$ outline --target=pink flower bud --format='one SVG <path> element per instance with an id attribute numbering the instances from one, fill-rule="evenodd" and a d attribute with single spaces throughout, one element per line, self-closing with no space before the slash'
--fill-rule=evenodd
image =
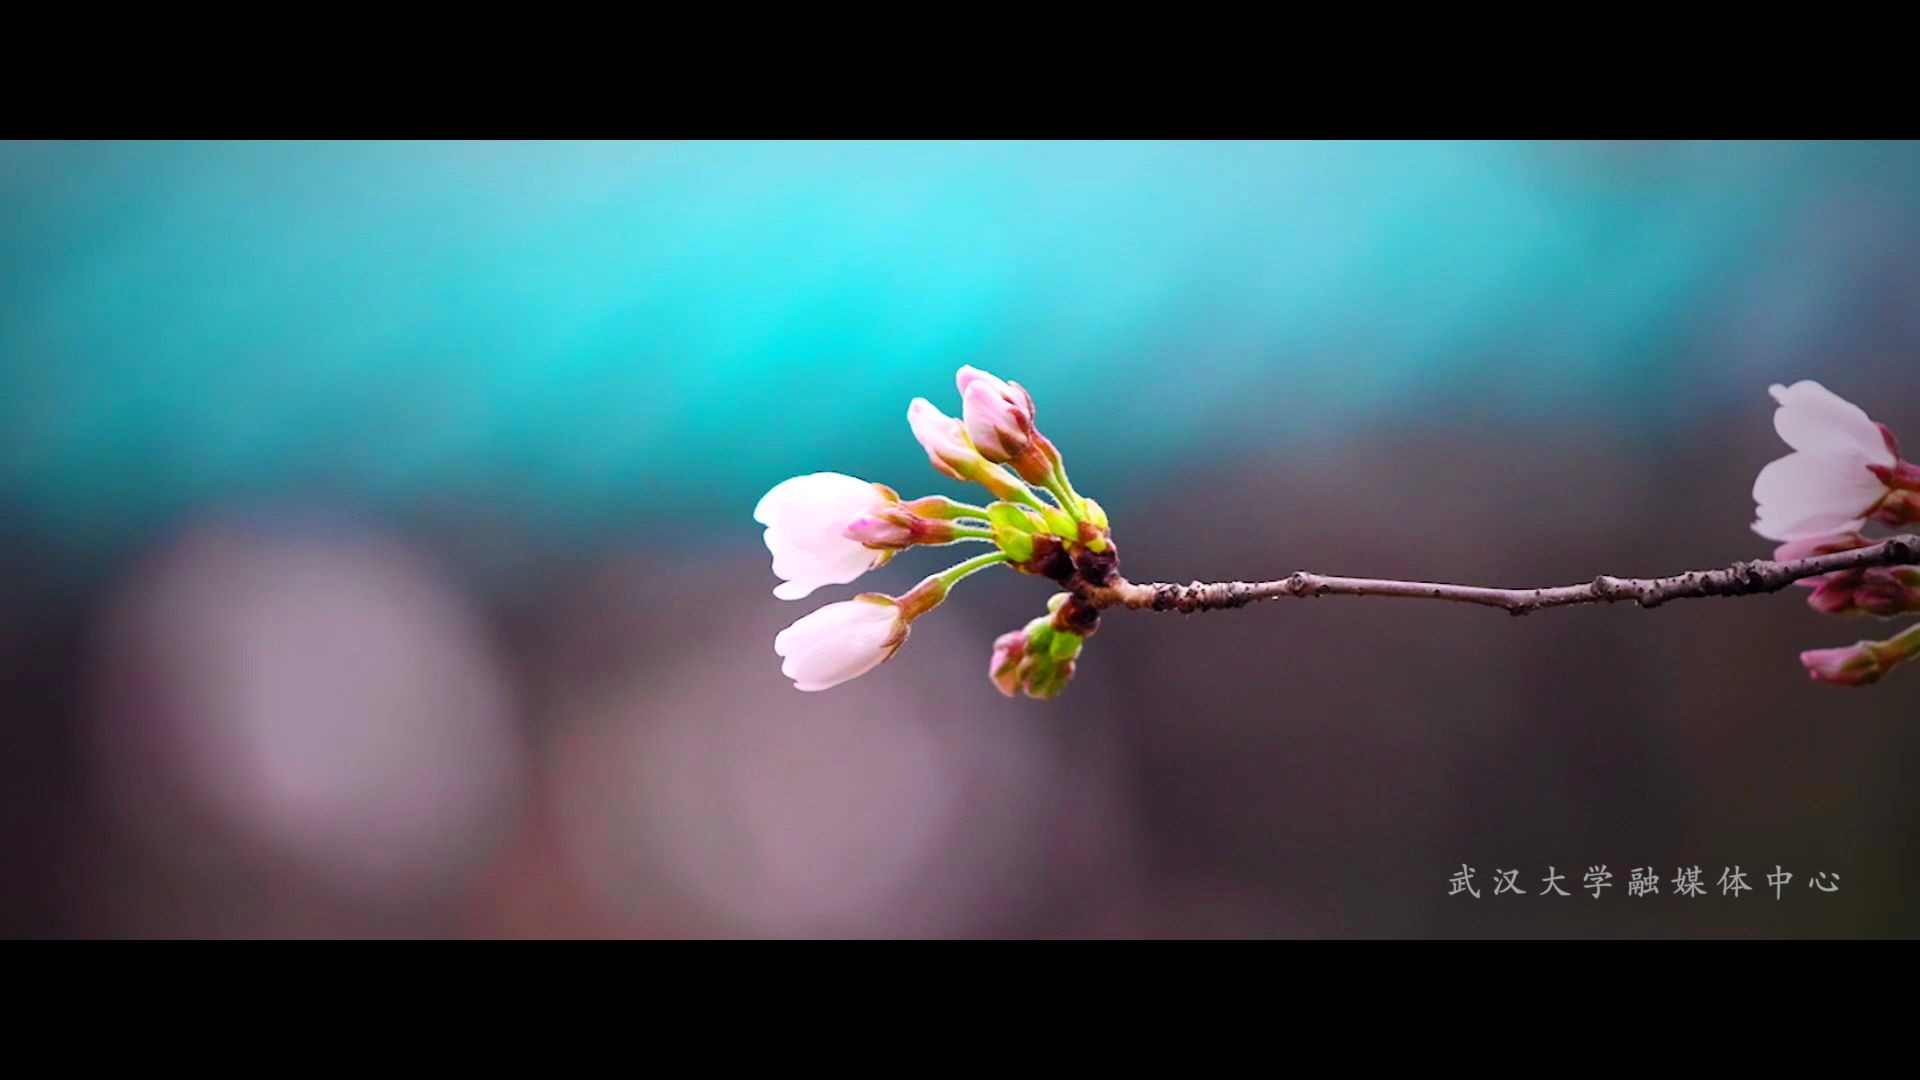
<path id="1" fill-rule="evenodd" d="M 980 454 L 972 445 L 960 420 L 946 415 L 924 398 L 915 398 L 909 407 L 908 419 L 914 435 L 926 451 L 934 469 L 951 478 L 964 481 L 976 477 L 985 463 Z"/>
<path id="2" fill-rule="evenodd" d="M 843 536 L 870 548 L 881 549 L 898 549 L 911 546 L 915 538 L 912 515 L 892 512 L 888 511 L 866 514 L 856 518 L 845 527 Z"/>
<path id="3" fill-rule="evenodd" d="M 1808 579 L 1818 583 L 1808 598 L 1808 605 L 1815 610 L 1827 615 L 1843 615 L 1851 613 L 1855 607 L 1854 587 L 1857 582 L 1857 574 L 1847 573 L 1843 574 L 1826 575 L 1817 579 Z"/>
<path id="4" fill-rule="evenodd" d="M 1909 567 L 1876 567 L 1839 571 L 1800 580 L 1794 584 L 1813 589 L 1808 605 L 1825 614 L 1890 616 L 1920 610 L 1920 571 Z M 1777 547 L 1776 560 L 1787 561 L 1863 548 L 1877 542 L 1855 532 L 1792 541 Z"/>
<path id="5" fill-rule="evenodd" d="M 1013 631 L 1000 636 L 994 643 L 989 669 L 990 681 L 1007 697 L 1015 697 L 1020 689 L 1019 667 L 1025 654 L 1027 640 L 1023 631 Z"/>
<path id="6" fill-rule="evenodd" d="M 1825 614 L 1838 615 L 1869 615 L 1887 618 L 1920 610 L 1920 572 L 1909 568 L 1877 567 L 1825 575 L 1809 598 L 1809 606 Z"/>
<path id="7" fill-rule="evenodd" d="M 1832 684 L 1848 686 L 1864 686 L 1878 681 L 1885 672 L 1872 642 L 1859 642 L 1852 646 L 1802 652 L 1800 658 L 1812 679 Z"/>
<path id="8" fill-rule="evenodd" d="M 1051 614 L 1032 620 L 1022 629 L 1001 635 L 995 642 L 989 668 L 989 678 L 1004 695 L 1013 697 L 1022 692 L 1031 698 L 1042 699 L 1055 697 L 1064 690 L 1073 677 L 1081 647 L 1092 630 L 1090 621 L 1073 614 L 1077 601 L 1069 594 L 1062 593 L 1050 598 L 1048 605 Z M 1097 620 L 1097 612 L 1088 610 Z"/>
<path id="9" fill-rule="evenodd" d="M 963 366 L 957 373 L 956 380 L 963 402 L 964 427 L 973 445 L 986 460 L 1001 464 L 1013 461 L 1026 452 L 1034 437 L 1034 406 L 1030 395 L 1016 383 L 1010 383 L 971 366 Z"/>
<path id="10" fill-rule="evenodd" d="M 1809 598 L 1809 605 L 1824 614 L 1839 615 L 1869 615 L 1887 618 L 1920 610 L 1920 572 L 1909 568 L 1877 567 L 1825 575 Z"/>
<path id="11" fill-rule="evenodd" d="M 1852 589 L 1852 605 L 1862 613 L 1887 618 L 1920 610 L 1920 570 L 1904 567 L 1877 567 L 1861 571 L 1857 582 Z"/>

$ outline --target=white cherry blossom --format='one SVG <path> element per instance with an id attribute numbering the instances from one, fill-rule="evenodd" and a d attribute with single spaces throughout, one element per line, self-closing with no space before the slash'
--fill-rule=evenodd
<path id="1" fill-rule="evenodd" d="M 880 594 L 865 594 L 854 599 L 829 604 L 804 616 L 775 636 L 775 652 L 783 658 L 782 673 L 793 680 L 799 691 L 822 691 L 863 675 L 890 657 L 907 638 L 908 626 L 899 602 Z"/>
<path id="2" fill-rule="evenodd" d="M 1793 452 L 1768 464 L 1758 475 L 1752 493 L 1758 508 L 1753 530 L 1768 539 L 1785 542 L 1858 529 L 1891 490 L 1872 467 L 1895 468 L 1899 460 L 1882 429 L 1861 409 L 1811 380 L 1787 386 L 1773 385 L 1769 391 L 1779 404 L 1774 420 L 1776 430 Z"/>
<path id="3" fill-rule="evenodd" d="M 872 548 L 847 534 L 849 528 L 873 512 L 898 501 L 890 490 L 842 473 L 818 472 L 785 480 L 766 493 L 754 509 L 754 518 L 765 526 L 764 540 L 772 556 L 772 570 L 784 581 L 772 591 L 781 599 L 798 600 L 824 585 L 846 584 L 885 562 L 893 552 Z"/>

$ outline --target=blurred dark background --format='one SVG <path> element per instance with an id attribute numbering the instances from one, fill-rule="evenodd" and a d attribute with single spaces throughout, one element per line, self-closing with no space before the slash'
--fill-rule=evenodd
<path id="1" fill-rule="evenodd" d="M 984 676 L 991 639 L 1043 611 L 1045 583 L 1001 572 L 969 579 L 880 670 L 823 694 L 793 691 L 770 647 L 781 626 L 855 587 L 779 602 L 751 506 L 785 476 L 833 468 L 918 493 L 966 494 L 929 470 L 903 419 L 915 394 L 954 411 L 953 369 L 968 362 L 1028 385 L 1080 488 L 1106 505 L 1132 579 L 1273 578 L 1294 569 L 1520 586 L 1677 571 L 1770 553 L 1749 530 L 1753 475 L 1779 454 L 1767 384 L 1814 377 L 1920 444 L 1920 146 L 1871 143 L 25 143 L 0 145 L 0 929 L 12 936 L 1368 936 L 1910 936 L 1920 933 L 1920 670 L 1859 691 L 1810 683 L 1795 654 L 1889 629 L 1814 614 L 1801 595 L 1507 615 L 1448 605 L 1337 597 L 1198 616 L 1111 613 L 1058 701 L 1004 700 Z M 949 554 L 910 551 L 859 586 L 899 592 Z M 1674 897 L 1674 868 L 1696 864 L 1709 895 Z M 1737 864 L 1756 891 L 1728 900 L 1711 882 Z M 1659 897 L 1626 896 L 1634 867 L 1660 875 Z M 1491 896 L 1496 869 L 1517 869 L 1525 896 Z M 1615 875 L 1602 901 L 1579 889 L 1593 864 Z M 1482 898 L 1448 895 L 1462 862 Z M 1795 875 L 1778 901 L 1763 878 L 1778 865 Z M 1550 865 L 1572 897 L 1537 895 Z"/>

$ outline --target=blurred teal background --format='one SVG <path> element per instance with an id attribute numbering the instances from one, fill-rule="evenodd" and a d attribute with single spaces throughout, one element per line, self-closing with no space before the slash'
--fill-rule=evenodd
<path id="1" fill-rule="evenodd" d="M 1920 151 L 1882 144 L 1182 143 L 710 143 L 16 144 L 0 148 L 0 353 L 12 370 L 0 413 L 0 495 L 80 551 L 100 549 L 206 501 L 300 490 L 404 509 L 424 499 L 485 501 L 554 536 L 675 519 L 738 522 L 759 492 L 802 462 L 882 473 L 908 448 L 903 405 L 973 362 L 1027 382 L 1083 475 L 1115 484 L 1255 443 L 1313 439 L 1348 428 L 1555 414 L 1663 430 L 1696 412 L 1737 346 L 1759 367 L 1738 391 L 1775 374 L 1769 358 L 1816 351 L 1857 296 L 1848 277 L 1860 250 L 1914 238 Z"/>
<path id="2" fill-rule="evenodd" d="M 1753 475 L 1779 454 L 1767 384 L 1818 378 L 1920 446 L 1920 144 L 1900 143 L 1434 142 L 203 143 L 0 143 L 0 865 L 0 934 L 19 936 L 1913 936 L 1920 933 L 1919 671 L 1858 694 L 1809 683 L 1795 654 L 1884 629 L 1813 614 L 1799 596 L 1546 612 L 1523 621 L 1447 605 L 1326 599 L 1192 618 L 1110 612 L 1062 699 L 1006 701 L 984 678 L 991 640 L 1044 611 L 1046 587 L 1008 572 L 971 578 L 887 665 L 823 695 L 794 692 L 770 646 L 782 625 L 853 587 L 778 602 L 752 505 L 784 477 L 829 468 L 921 492 L 964 493 L 929 470 L 903 415 L 915 395 L 955 410 L 954 369 L 971 363 L 1027 385 L 1079 488 L 1102 501 L 1132 579 L 1269 578 L 1297 569 L 1520 586 L 1679 571 L 1767 553 L 1749 529 Z M 1695 864 L 1842 874 L 1842 892 L 1762 902 L 1458 900 L 1445 887 L 1460 865 L 1543 874 Z M 907 552 L 858 586 L 899 592 L 949 553 Z"/>

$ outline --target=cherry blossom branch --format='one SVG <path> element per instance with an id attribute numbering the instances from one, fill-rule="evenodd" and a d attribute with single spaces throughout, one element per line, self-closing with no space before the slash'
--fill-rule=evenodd
<path id="1" fill-rule="evenodd" d="M 1812 587 L 1806 605 L 1826 615 L 1920 615 L 1920 535 L 1908 533 L 1873 542 L 1859 532 L 1869 521 L 1896 530 L 1920 527 L 1920 467 L 1903 459 L 1892 431 L 1811 379 L 1768 389 L 1778 403 L 1773 426 L 1793 452 L 1764 466 L 1754 484 L 1755 534 L 1782 543 L 1771 559 L 1657 578 L 1598 577 L 1584 584 L 1518 589 L 1322 575 L 1303 571 L 1267 582 L 1131 583 L 1119 573 L 1119 553 L 1105 508 L 1075 490 L 1058 447 L 1035 427 L 1033 399 L 1024 387 L 967 365 L 955 372 L 963 415 L 949 416 L 924 397 L 912 400 L 907 421 L 934 471 L 950 479 L 981 484 L 997 501 L 983 507 L 934 494 L 903 501 L 893 488 L 835 472 L 816 472 L 788 478 L 767 492 L 754 509 L 780 583 L 774 596 L 797 600 L 824 586 L 847 584 L 907 549 L 989 541 L 996 550 L 926 578 L 900 597 L 871 592 L 818 608 L 774 636 L 783 671 L 801 692 L 829 689 L 885 663 L 906 639 L 910 624 L 943 601 L 951 587 L 964 577 L 999 563 L 1057 584 L 1046 613 L 995 639 L 989 674 L 994 687 L 1007 696 L 1054 697 L 1068 684 L 1105 607 L 1191 612 L 1241 607 L 1260 600 L 1341 595 L 1443 600 L 1499 608 L 1515 615 L 1575 604 L 1630 601 L 1649 609 L 1675 599 L 1772 593 L 1798 582 Z M 1868 686 L 1899 665 L 1920 662 L 1920 625 L 1887 639 L 1801 652 L 1800 661 L 1814 679 L 1842 685 Z"/>
<path id="2" fill-rule="evenodd" d="M 1853 550 L 1783 561 L 1743 561 L 1722 569 L 1691 572 L 1667 577 L 1634 579 L 1603 575 L 1585 584 L 1538 588 L 1500 588 L 1421 582 L 1331 576 L 1299 571 L 1283 579 L 1261 582 L 1132 583 L 1115 574 L 1098 586 L 1082 580 L 1074 591 L 1094 608 L 1123 607 L 1138 610 L 1193 612 L 1237 608 L 1262 600 L 1333 595 L 1443 600 L 1501 608 L 1518 617 L 1545 608 L 1591 603 L 1631 601 L 1650 609 L 1670 600 L 1714 596 L 1740 596 L 1775 592 L 1801 580 L 1834 572 L 1887 566 L 1920 565 L 1920 535 L 1904 534 Z"/>

